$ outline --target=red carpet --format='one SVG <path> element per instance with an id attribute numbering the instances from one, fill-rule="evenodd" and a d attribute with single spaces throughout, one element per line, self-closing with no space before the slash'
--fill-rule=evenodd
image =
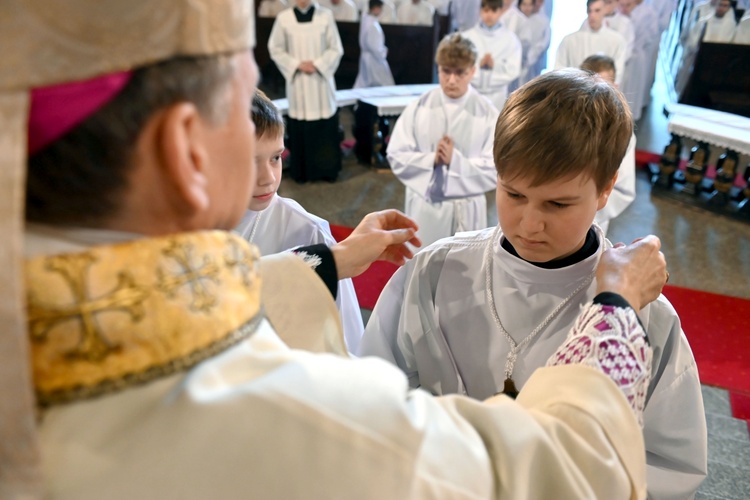
<path id="1" fill-rule="evenodd" d="M 677 310 L 696 359 L 702 384 L 728 389 L 734 414 L 738 418 L 747 419 L 750 426 L 750 300 L 743 299 L 667 285 L 664 290 L 664 294 Z M 376 262 L 363 274 L 353 279 L 360 306 L 366 309 L 373 308 L 382 289 L 397 267 L 391 264 Z M 339 241 L 351 233 L 351 228 L 331 225 L 332 234 Z"/>

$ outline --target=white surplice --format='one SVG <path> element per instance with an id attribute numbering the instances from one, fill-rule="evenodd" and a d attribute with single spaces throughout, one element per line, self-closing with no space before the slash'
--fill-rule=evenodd
<path id="1" fill-rule="evenodd" d="M 335 20 L 349 22 L 356 22 L 359 18 L 359 14 L 357 6 L 352 0 L 340 0 L 339 4 L 335 4 L 330 0 L 319 0 L 320 5 L 330 9 L 333 13 Z"/>
<path id="2" fill-rule="evenodd" d="M 541 10 L 528 18 L 528 24 L 531 35 L 530 45 L 526 58 L 526 70 L 519 78 L 519 86 L 522 85 L 540 75 L 547 65 L 547 52 L 550 44 L 551 36 L 551 31 L 550 20 L 542 9 Z"/>
<path id="3" fill-rule="evenodd" d="M 559 366 L 540 369 L 515 402 L 501 395 L 483 403 L 463 398 L 433 398 L 423 391 L 408 391 L 405 375 L 389 364 L 373 358 L 364 360 L 290 350 L 265 319 L 249 337 L 184 371 L 86 401 L 58 405 L 39 414 L 39 440 L 42 457 L 44 497 L 59 500 L 158 498 L 340 498 L 421 500 L 427 498 L 524 498 L 541 500 L 553 494 L 566 498 L 645 498 L 644 448 L 636 418 L 622 393 L 609 378 L 586 366 Z M 298 258 L 290 257 L 277 270 L 298 277 L 300 293 L 287 297 L 294 314 L 302 316 L 311 311 L 328 310 L 329 321 L 308 322 L 309 335 L 318 336 L 335 326 L 333 303 L 318 278 Z M 71 250 L 71 243 L 36 239 L 48 255 Z M 527 478 L 539 473 L 539 463 L 544 463 L 547 487 L 530 487 Z M 305 293 L 312 288 L 323 293 Z"/>
<path id="4" fill-rule="evenodd" d="M 635 39 L 635 32 L 630 18 L 616 11 L 612 16 L 608 16 L 604 18 L 605 25 L 611 29 L 619 33 L 625 38 L 627 45 L 625 61 L 628 61 L 632 55 Z M 584 20 L 580 29 L 583 30 L 590 30 L 590 28 L 587 20 Z"/>
<path id="5" fill-rule="evenodd" d="M 508 95 L 508 85 L 520 76 L 522 64 L 522 44 L 516 35 L 501 23 L 490 28 L 481 23 L 461 34 L 473 42 L 476 47 L 478 55 L 475 73 L 471 84 L 483 95 L 490 99 L 498 110 L 502 110 Z M 488 52 L 493 60 L 493 68 L 481 68 L 479 64 L 481 60 Z"/>
<path id="6" fill-rule="evenodd" d="M 721 18 L 719 18 L 714 15 L 709 17 L 705 20 L 705 31 L 702 40 L 704 42 L 719 43 L 730 43 L 733 41 L 736 29 L 736 25 L 733 10 L 731 9 Z"/>
<path id="7" fill-rule="evenodd" d="M 609 197 L 605 206 L 596 213 L 595 217 L 595 221 L 601 228 L 605 236 L 608 230 L 609 222 L 618 216 L 634 201 L 636 194 L 636 167 L 635 162 L 636 140 L 635 134 L 633 134 L 630 141 L 625 155 L 618 170 L 618 176 L 613 189 Z"/>
<path id="8" fill-rule="evenodd" d="M 736 44 L 744 44 L 746 45 L 750 44 L 750 15 L 745 14 L 736 27 L 735 34 L 733 38 L 732 42 Z"/>
<path id="9" fill-rule="evenodd" d="M 259 6 L 258 17 L 270 17 L 274 18 L 282 11 L 289 7 L 286 0 L 262 0 Z"/>
<path id="10" fill-rule="evenodd" d="M 358 88 L 382 86 L 390 86 L 395 84 L 394 79 L 387 60 L 388 49 L 385 45 L 385 37 L 377 17 L 368 14 L 364 14 L 361 21 L 359 34 L 360 56 L 358 73 L 352 88 Z"/>
<path id="11" fill-rule="evenodd" d="M 658 21 L 659 32 L 662 33 L 669 27 L 673 13 L 677 6 L 677 0 L 648 0 L 648 4 L 653 8 L 657 15 Z"/>
<path id="12" fill-rule="evenodd" d="M 334 245 L 336 242 L 332 235 L 327 221 L 308 212 L 294 200 L 276 195 L 268 207 L 260 212 L 248 210 L 234 231 L 250 242 L 257 246 L 263 256 L 279 253 L 300 246 L 319 244 Z M 356 293 L 351 279 L 339 280 L 336 303 L 340 313 L 347 347 L 350 352 L 357 352 L 364 327 Z"/>
<path id="13" fill-rule="evenodd" d="M 360 354 L 380 356 L 398 366 L 407 374 L 411 387 L 420 387 L 436 394 L 463 393 L 481 400 L 503 391 L 506 361 L 511 346 L 495 324 L 486 295 L 485 253 L 490 243 L 493 293 L 498 315 L 503 326 L 517 344 L 595 271 L 600 252 L 576 264 L 559 269 L 543 269 L 514 256 L 501 247 L 502 233 L 496 240 L 492 238 L 495 228 L 459 234 L 424 249 L 395 273 L 383 291 L 369 320 L 362 340 Z M 707 467 L 707 431 L 697 367 L 677 314 L 665 297 L 660 298 L 640 311 L 639 316 L 654 350 L 651 381 L 644 416 L 649 498 L 688 498 L 705 478 Z M 529 378 L 565 340 L 566 334 L 578 315 L 580 305 L 592 301 L 597 286 L 593 283 L 581 291 L 532 341 L 520 350 L 511 377 L 521 391 Z M 611 246 L 601 232 L 597 231 L 600 247 Z"/>
<path id="14" fill-rule="evenodd" d="M 627 47 L 627 43 L 624 37 L 617 32 L 604 25 L 597 31 L 591 30 L 586 21 L 586 29 L 581 29 L 564 37 L 559 45 L 556 56 L 555 69 L 570 67 L 579 68 L 582 62 L 590 55 L 601 53 L 609 56 L 615 61 L 616 75 L 616 81 L 619 85 L 622 80 L 625 66 Z"/>
<path id="15" fill-rule="evenodd" d="M 658 47 L 660 36 L 657 14 L 652 7 L 644 2 L 636 6 L 630 14 L 635 36 L 632 54 L 625 67 L 625 72 L 622 79 L 620 89 L 626 97 L 631 107 L 634 121 L 640 119 L 643 107 L 648 104 L 655 64 L 654 54 Z"/>
<path id="16" fill-rule="evenodd" d="M 409 25 L 417 25 L 432 26 L 434 22 L 435 8 L 425 0 L 421 0 L 416 4 L 412 3 L 411 1 L 401 3 L 396 10 L 396 18 L 398 24 Z"/>
<path id="17" fill-rule="evenodd" d="M 424 245 L 460 231 L 487 227 L 487 207 L 485 193 L 496 187 L 496 173 L 492 153 L 495 123 L 499 112 L 490 101 L 470 87 L 465 95 L 457 100 L 449 99 L 440 88 L 433 89 L 409 104 L 396 122 L 387 150 L 387 156 L 393 172 L 406 186 L 405 199 L 405 213 L 417 221 L 419 228 L 418 234 Z M 445 134 L 455 142 L 450 165 L 435 165 L 435 155 L 438 143 Z"/>
<path id="18" fill-rule="evenodd" d="M 330 118 L 337 112 L 334 75 L 343 54 L 343 48 L 332 11 L 313 2 L 311 9 L 315 9 L 311 22 L 303 23 L 297 22 L 293 8 L 288 9 L 278 14 L 270 34 L 268 44 L 269 54 L 286 80 L 286 95 L 289 104 L 288 116 L 297 120 L 312 121 Z M 305 60 L 312 60 L 317 71 L 308 75 L 298 70 L 299 63 Z"/>

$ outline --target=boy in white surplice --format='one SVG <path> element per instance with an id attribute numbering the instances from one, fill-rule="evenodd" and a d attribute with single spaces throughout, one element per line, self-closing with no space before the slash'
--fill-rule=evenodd
<path id="1" fill-rule="evenodd" d="M 429 91 L 408 105 L 396 123 L 387 150 L 387 156 L 393 172 L 405 186 L 405 212 L 419 224 L 419 237 L 425 245 L 460 231 L 473 230 L 487 227 L 486 201 L 485 193 L 496 187 L 496 174 L 492 159 L 492 140 L 494 127 L 498 112 L 494 105 L 470 85 L 476 69 L 477 53 L 475 45 L 466 37 L 460 34 L 452 34 L 443 39 L 439 45 L 436 56 L 440 87 Z"/>
<path id="2" fill-rule="evenodd" d="M 256 156 L 257 174 L 250 204 L 240 223 L 234 230 L 249 242 L 257 246 L 263 256 L 279 253 L 300 246 L 323 244 L 330 246 L 336 244 L 327 221 L 308 212 L 294 200 L 277 195 L 282 175 L 282 161 L 281 156 L 284 151 L 284 121 L 278 109 L 262 91 L 257 90 L 253 99 L 252 116 L 256 129 Z M 356 294 L 351 278 L 339 280 L 336 301 L 340 313 L 348 350 L 354 352 L 358 347 L 364 328 Z"/>
<path id="3" fill-rule="evenodd" d="M 632 134 L 632 117 L 623 95 L 598 76 L 571 68 L 543 74 L 511 95 L 495 126 L 494 154 L 498 183 L 496 194 L 499 223 L 498 227 L 458 234 L 430 245 L 397 271 L 383 291 L 366 328 L 359 354 L 379 356 L 399 366 L 408 376 L 410 384 L 437 394 L 460 393 L 482 400 L 502 392 L 513 396 L 562 343 L 581 306 L 593 300 L 595 269 L 602 254 L 612 246 L 594 222 L 595 213 L 607 203 Z M 706 425 L 697 367 L 676 312 L 664 296 L 638 313 L 654 347 L 653 378 L 647 392 L 644 419 L 649 498 L 689 498 L 706 475 Z"/>

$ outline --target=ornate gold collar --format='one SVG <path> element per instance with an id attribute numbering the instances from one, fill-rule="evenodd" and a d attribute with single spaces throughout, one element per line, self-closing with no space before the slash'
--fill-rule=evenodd
<path id="1" fill-rule="evenodd" d="M 262 316 L 260 308 L 260 279 L 257 267 L 258 251 L 239 237 L 228 232 L 210 231 L 133 241 L 121 244 L 93 247 L 83 252 L 33 258 L 26 262 L 28 329 L 32 344 L 32 367 L 38 402 L 41 407 L 93 397 L 185 370 L 249 336 Z"/>

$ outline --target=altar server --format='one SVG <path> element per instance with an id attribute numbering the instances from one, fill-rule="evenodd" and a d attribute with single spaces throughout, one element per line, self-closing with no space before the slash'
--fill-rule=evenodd
<path id="1" fill-rule="evenodd" d="M 471 28 L 479 21 L 479 15 L 481 0 L 463 0 L 459 1 L 453 0 L 450 7 L 452 25 L 455 30 L 461 32 Z"/>
<path id="2" fill-rule="evenodd" d="M 341 155 L 334 75 L 343 54 L 343 49 L 335 20 L 331 11 L 309 0 L 295 0 L 295 6 L 280 13 L 277 17 L 270 34 L 268 44 L 269 54 L 286 80 L 286 95 L 289 101 L 288 128 L 290 154 L 290 176 L 299 183 L 318 180 L 335 181 L 341 168 Z"/>
<path id="3" fill-rule="evenodd" d="M 402 368 L 412 386 L 437 394 L 466 394 L 480 401 L 499 393 L 522 396 L 529 376 L 561 345 L 581 306 L 595 294 L 595 266 L 612 246 L 593 222 L 595 212 L 606 204 L 633 131 L 633 123 L 624 97 L 600 77 L 573 68 L 546 73 L 512 93 L 496 124 L 494 154 L 498 175 L 497 197 L 498 227 L 457 234 L 428 246 L 394 274 L 380 296 L 363 335 L 361 355 L 377 355 Z M 691 498 L 707 474 L 707 430 L 697 366 L 675 310 L 664 296 L 638 313 L 655 351 L 651 366 L 654 377 L 646 392 L 634 391 L 631 400 L 645 406 L 643 428 L 646 449 L 649 499 Z M 634 373 L 617 359 L 618 349 L 614 343 L 601 354 L 627 379 Z M 566 354 L 575 359 L 575 349 Z M 548 497 L 573 498 L 555 494 Z"/>
<path id="4" fill-rule="evenodd" d="M 613 58 L 617 69 L 617 83 L 621 83 L 627 48 L 626 40 L 621 35 L 604 24 L 604 5 L 603 0 L 587 0 L 587 11 L 588 15 L 586 29 L 581 29 L 564 37 L 559 45 L 556 57 L 555 68 L 573 67 L 578 68 L 583 61 L 589 56 L 596 53 L 603 53 Z"/>
<path id="5" fill-rule="evenodd" d="M 632 53 L 625 68 L 625 75 L 620 80 L 621 90 L 625 95 L 631 107 L 634 121 L 640 120 L 643 109 L 650 101 L 650 92 L 652 84 L 653 65 L 655 65 L 654 52 L 658 47 L 660 36 L 658 25 L 658 15 L 650 5 L 640 0 L 619 0 L 619 7 L 621 12 L 629 17 L 632 23 L 635 35 Z"/>
<path id="6" fill-rule="evenodd" d="M 460 231 L 482 228 L 487 226 L 486 192 L 492 190 L 497 183 L 492 157 L 492 136 L 498 111 L 490 101 L 471 87 L 470 83 L 476 70 L 477 51 L 473 43 L 461 34 L 452 34 L 443 39 L 439 45 L 436 56 L 440 87 L 426 93 L 408 105 L 396 123 L 387 150 L 387 157 L 394 173 L 406 186 L 405 197 L 405 212 L 418 223 L 420 240 L 427 244 Z"/>
<path id="7" fill-rule="evenodd" d="M 327 221 L 307 212 L 301 205 L 292 199 L 279 196 L 277 192 L 282 176 L 282 154 L 284 150 L 284 120 L 276 107 L 262 91 L 256 91 L 252 107 L 252 118 L 256 128 L 255 160 L 257 169 L 256 180 L 249 207 L 238 226 L 233 230 L 247 241 L 257 246 L 262 255 L 270 255 L 301 246 L 324 244 L 330 247 L 336 244 Z M 356 352 L 364 329 L 361 312 L 352 281 L 348 278 L 338 281 L 338 291 L 336 301 L 341 317 L 347 349 L 351 352 Z"/>
<path id="8" fill-rule="evenodd" d="M 551 30 L 550 21 L 543 8 L 544 0 L 519 0 L 518 5 L 521 12 L 527 17 L 530 34 L 530 43 L 522 72 L 519 78 L 519 85 L 522 85 L 541 74 L 542 70 L 546 68 L 547 62 L 547 52 L 550 44 L 551 36 Z"/>
<path id="9" fill-rule="evenodd" d="M 353 88 L 388 86 L 395 84 L 387 59 L 388 50 L 385 44 L 385 39 L 382 28 L 377 20 L 382 11 L 383 5 L 383 0 L 369 0 L 369 12 L 362 16 L 359 34 L 360 56 L 358 73 L 354 83 Z"/>
<path id="10" fill-rule="evenodd" d="M 480 15 L 480 22 L 474 27 L 464 32 L 463 36 L 472 41 L 478 51 L 478 58 L 472 84 L 480 93 L 490 99 L 497 109 L 501 110 L 507 98 L 509 84 L 518 78 L 522 70 L 522 45 L 517 36 L 500 21 L 501 17 L 509 7 L 504 4 L 504 0 L 482 0 Z"/>

